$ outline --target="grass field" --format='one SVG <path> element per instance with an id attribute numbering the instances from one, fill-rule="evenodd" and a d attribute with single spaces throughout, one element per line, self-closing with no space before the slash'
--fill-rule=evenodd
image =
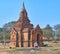
<path id="1" fill-rule="evenodd" d="M 6 47 L 2 46 L 4 45 L 0 46 L 0 54 L 60 54 L 60 42 L 55 43 L 51 42 L 45 42 L 43 43 L 49 45 L 45 47 L 33 48 L 15 48 L 9 49 L 9 47 L 5 46 Z"/>

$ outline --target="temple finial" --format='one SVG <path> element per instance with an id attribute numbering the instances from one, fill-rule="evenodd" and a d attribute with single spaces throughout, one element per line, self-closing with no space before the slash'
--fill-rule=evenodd
<path id="1" fill-rule="evenodd" d="M 23 10 L 25 10 L 25 6 L 23 1 L 22 11 Z"/>

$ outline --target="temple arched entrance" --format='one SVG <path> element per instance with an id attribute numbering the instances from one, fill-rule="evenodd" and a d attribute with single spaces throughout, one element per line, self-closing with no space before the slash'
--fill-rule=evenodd
<path id="1" fill-rule="evenodd" d="M 37 34 L 37 40 L 36 41 L 39 47 L 39 36 L 41 35 Z"/>

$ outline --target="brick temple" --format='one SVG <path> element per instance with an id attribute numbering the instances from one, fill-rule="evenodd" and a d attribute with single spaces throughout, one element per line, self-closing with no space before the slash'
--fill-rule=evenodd
<path id="1" fill-rule="evenodd" d="M 39 48 L 41 46 L 43 45 L 43 33 L 39 25 L 37 25 L 34 29 L 33 24 L 31 24 L 29 19 L 28 16 L 27 12 L 25 8 L 24 3 L 23 4 L 22 9 L 20 13 L 19 20 L 18 18 L 17 22 L 10 31 L 10 44 L 9 42 L 10 47 L 34 47 L 34 43 L 37 43 Z"/>

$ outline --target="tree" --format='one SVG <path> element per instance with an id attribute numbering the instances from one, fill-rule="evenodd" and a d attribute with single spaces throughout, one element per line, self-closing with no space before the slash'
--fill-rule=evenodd
<path id="1" fill-rule="evenodd" d="M 54 26 L 54 31 L 56 32 L 56 36 L 59 41 L 60 39 L 60 24 L 58 24 Z"/>
<path id="2" fill-rule="evenodd" d="M 53 38 L 53 32 L 52 28 L 48 23 L 44 29 L 43 28 L 43 32 L 44 36 L 48 39 L 46 40 L 49 40 Z"/>
<path id="3" fill-rule="evenodd" d="M 4 23 L 3 30 L 3 39 L 6 41 L 10 39 L 10 29 L 14 27 L 12 26 L 17 22 L 15 21 L 11 21 L 13 22 L 9 22 L 5 24 Z"/>
<path id="4" fill-rule="evenodd" d="M 60 34 L 60 24 L 58 24 L 54 26 L 54 28 L 57 32 L 57 34 Z"/>
<path id="5" fill-rule="evenodd" d="M 11 21 L 13 22 L 9 22 L 5 24 L 4 24 L 3 28 L 7 31 L 9 31 L 12 27 L 13 29 L 13 25 L 17 22 L 15 21 Z"/>
<path id="6" fill-rule="evenodd" d="M 0 32 L 4 31 L 3 30 L 3 28 L 0 28 Z"/>

